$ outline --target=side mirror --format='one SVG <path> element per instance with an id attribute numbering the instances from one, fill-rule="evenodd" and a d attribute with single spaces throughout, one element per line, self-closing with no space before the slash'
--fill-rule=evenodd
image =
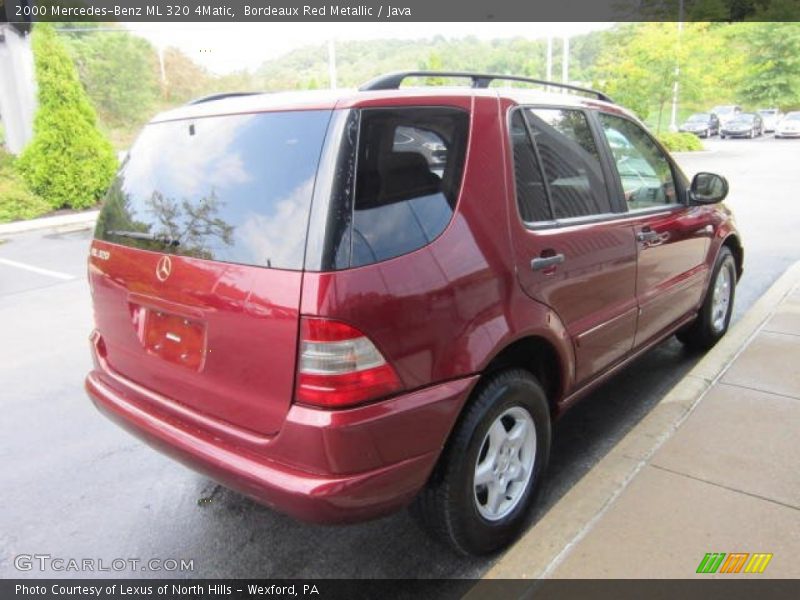
<path id="1" fill-rule="evenodd" d="M 700 172 L 695 175 L 691 183 L 689 194 L 690 201 L 694 204 L 713 204 L 718 203 L 725 199 L 729 190 L 729 186 L 727 180 L 723 177 L 714 173 Z"/>

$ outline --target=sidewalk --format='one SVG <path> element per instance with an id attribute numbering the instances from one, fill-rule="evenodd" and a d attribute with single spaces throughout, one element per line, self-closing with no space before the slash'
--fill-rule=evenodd
<path id="1" fill-rule="evenodd" d="M 0 235 L 5 235 L 14 234 L 43 229 L 52 229 L 80 227 L 85 228 L 92 227 L 96 221 L 99 214 L 99 210 L 91 210 L 68 214 L 0 224 Z"/>
<path id="2" fill-rule="evenodd" d="M 800 263 L 794 265 L 634 430 L 544 516 L 488 573 L 486 578 L 689 578 L 693 577 L 800 578 L 800 414 Z M 773 553 L 773 557 L 762 574 L 695 574 L 706 553 L 727 553 Z"/>

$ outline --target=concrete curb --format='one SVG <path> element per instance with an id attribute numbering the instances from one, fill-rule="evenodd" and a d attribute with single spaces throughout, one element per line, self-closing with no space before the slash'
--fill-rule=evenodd
<path id="1" fill-rule="evenodd" d="M 692 156 L 713 154 L 719 151 L 715 149 L 704 148 L 703 150 L 691 151 L 676 151 L 670 152 L 670 155 L 674 157 L 679 157 Z"/>
<path id="2" fill-rule="evenodd" d="M 13 234 L 44 229 L 56 229 L 64 227 L 75 228 L 94 225 L 99 214 L 99 210 L 92 210 L 73 214 L 53 216 L 23 221 L 18 221 L 0 225 L 0 235 Z"/>
<path id="3" fill-rule="evenodd" d="M 548 577 L 597 522 L 654 454 L 690 415 L 708 391 L 723 375 L 731 364 L 769 320 L 783 300 L 800 284 L 800 261 L 784 273 L 727 334 L 655 407 L 643 420 L 639 423 L 529 530 L 497 562 L 485 575 L 483 579 L 536 579 Z M 466 597 L 471 598 L 484 598 L 480 582 Z"/>

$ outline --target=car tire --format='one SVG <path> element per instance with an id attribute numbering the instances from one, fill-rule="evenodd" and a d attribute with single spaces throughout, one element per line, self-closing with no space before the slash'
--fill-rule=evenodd
<path id="1" fill-rule="evenodd" d="M 714 346 L 726 333 L 729 325 L 733 307 L 737 277 L 737 270 L 733 255 L 729 248 L 723 246 L 719 252 L 702 307 L 695 321 L 686 326 L 677 332 L 676 336 L 686 346 L 695 350 L 706 350 Z"/>
<path id="2" fill-rule="evenodd" d="M 720 139 L 724 139 L 722 140 L 726 139 L 726 136 L 725 135 L 721 133 L 720 135 Z"/>
<path id="3" fill-rule="evenodd" d="M 498 551 L 512 542 L 520 533 L 540 487 L 540 482 L 548 462 L 551 437 L 551 422 L 548 402 L 542 386 L 530 372 L 522 369 L 510 369 L 491 375 L 479 384 L 462 414 L 428 482 L 409 508 L 411 513 L 424 530 L 462 555 L 483 555 Z M 477 477 L 485 477 L 488 483 L 476 483 Z"/>

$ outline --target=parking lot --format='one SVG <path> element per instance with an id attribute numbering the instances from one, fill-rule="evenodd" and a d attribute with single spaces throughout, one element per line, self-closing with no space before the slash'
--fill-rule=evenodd
<path id="1" fill-rule="evenodd" d="M 490 567 L 491 559 L 461 559 L 427 538 L 405 512 L 373 522 L 347 527 L 325 527 L 298 523 L 224 489 L 141 444 L 97 413 L 83 392 L 83 378 L 90 367 L 87 339 L 92 326 L 91 305 L 84 271 L 90 230 L 7 235 L 0 244 L 0 405 L 5 413 L 0 421 L 0 459 L 3 463 L 4 504 L 0 532 L 0 573 L 3 577 L 88 576 L 73 572 L 17 571 L 13 558 L 19 554 L 47 554 L 61 558 L 193 560 L 193 571 L 122 571 L 116 575 L 155 577 L 476 577 Z M 800 203 L 798 199 L 800 140 L 776 140 L 768 136 L 752 140 L 707 140 L 705 152 L 676 156 L 689 176 L 698 171 L 715 171 L 728 177 L 732 190 L 727 204 L 734 209 L 745 243 L 745 274 L 737 293 L 734 319 L 738 318 L 800 254 Z M 604 386 L 557 423 L 551 465 L 538 515 L 554 505 L 697 361 L 671 338 Z"/>

